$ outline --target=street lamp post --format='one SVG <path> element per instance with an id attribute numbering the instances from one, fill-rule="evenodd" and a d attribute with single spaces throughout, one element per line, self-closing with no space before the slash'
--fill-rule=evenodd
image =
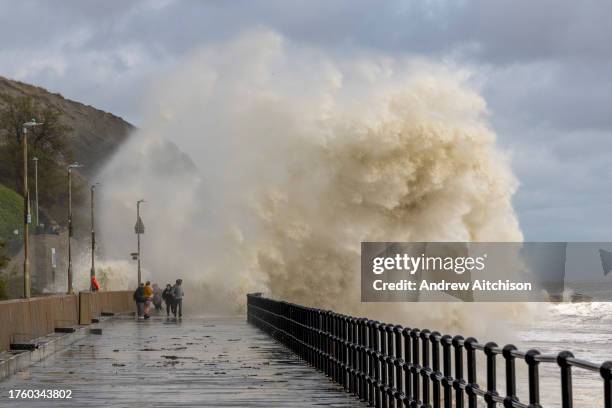
<path id="1" fill-rule="evenodd" d="M 73 291 L 73 281 L 72 266 L 71 243 L 71 239 L 73 235 L 72 214 L 72 186 L 71 188 L 72 180 L 72 169 L 77 168 L 84 167 L 77 162 L 74 162 L 67 167 L 68 175 L 69 208 L 68 227 L 68 288 L 67 292 L 72 295 Z"/>
<path id="2" fill-rule="evenodd" d="M 38 159 L 39 158 L 35 157 L 32 160 L 34 161 L 35 171 L 35 199 L 36 207 L 35 205 L 36 222 L 36 226 L 39 227 L 39 208 L 38 187 Z"/>
<path id="3" fill-rule="evenodd" d="M 141 275 L 141 264 L 140 241 L 140 235 L 144 233 L 144 225 L 140 217 L 140 204 L 146 201 L 142 199 L 137 201 L 137 220 L 135 228 L 135 232 L 137 236 L 137 247 L 138 277 L 138 286 L 142 282 Z"/>
<path id="4" fill-rule="evenodd" d="M 23 185 L 24 207 L 24 231 L 23 235 L 24 253 L 24 262 L 23 266 L 24 278 L 24 289 L 23 294 L 24 298 L 28 298 L 31 296 L 31 292 L 29 256 L 29 233 L 28 228 L 31 218 L 29 206 L 28 170 L 27 137 L 27 129 L 42 125 L 44 123 L 37 123 L 34 118 L 30 121 L 22 124 L 23 163 Z"/>
<path id="5" fill-rule="evenodd" d="M 91 197 L 91 260 L 90 283 L 91 281 L 90 288 L 93 292 L 94 289 L 95 267 L 95 243 L 96 245 L 95 236 L 95 223 L 94 212 L 95 204 L 94 197 L 95 187 L 100 183 L 96 183 L 91 185 L 90 189 Z"/>

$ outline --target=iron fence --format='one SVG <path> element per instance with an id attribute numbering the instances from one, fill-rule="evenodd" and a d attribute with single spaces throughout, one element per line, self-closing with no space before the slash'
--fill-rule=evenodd
<path id="1" fill-rule="evenodd" d="M 267 332 L 344 388 L 372 406 L 388 408 L 411 407 L 464 408 L 466 400 L 468 408 L 477 408 L 479 401 L 488 407 L 525 408 L 541 408 L 539 385 L 539 364 L 557 364 L 560 376 L 562 408 L 573 408 L 572 368 L 578 368 L 599 373 L 603 381 L 604 407 L 612 408 L 612 360 L 599 365 L 576 358 L 567 350 L 554 355 L 542 354 L 537 350 L 519 351 L 513 344 L 501 347 L 492 342 L 482 344 L 472 337 L 442 335 L 438 332 L 382 323 L 364 318 L 358 318 L 333 312 L 265 298 L 258 294 L 249 294 L 247 298 L 247 321 Z M 522 402 L 517 395 L 516 360 L 523 360 L 527 366 L 528 377 L 529 403 Z M 483 352 L 486 360 L 486 388 L 477 383 L 477 352 Z M 502 361 L 505 374 L 505 396 L 498 389 L 498 360 Z"/>

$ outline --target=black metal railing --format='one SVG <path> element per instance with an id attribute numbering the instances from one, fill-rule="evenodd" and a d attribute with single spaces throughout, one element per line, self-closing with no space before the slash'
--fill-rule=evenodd
<path id="1" fill-rule="evenodd" d="M 464 408 L 466 399 L 468 408 L 475 408 L 484 401 L 486 407 L 529 408 L 541 408 L 539 386 L 539 364 L 552 363 L 559 365 L 562 408 L 573 408 L 572 391 L 572 368 L 578 368 L 598 372 L 603 381 L 604 408 L 612 408 L 612 360 L 599 365 L 575 358 L 571 352 L 564 351 L 554 355 L 541 354 L 538 350 L 520 351 L 512 344 L 501 347 L 492 342 L 482 344 L 472 337 L 442 335 L 438 332 L 382 323 L 364 318 L 358 318 L 328 311 L 265 298 L 258 294 L 249 294 L 247 298 L 247 321 L 269 333 L 313 366 L 322 371 L 334 381 L 372 406 L 388 408 L 410 407 L 415 408 L 425 407 Z M 518 397 L 515 366 L 517 358 L 526 362 L 528 373 L 529 403 L 521 402 Z M 483 352 L 486 359 L 486 388 L 477 383 L 477 351 Z M 505 374 L 505 396 L 497 389 L 498 355 L 502 358 Z"/>

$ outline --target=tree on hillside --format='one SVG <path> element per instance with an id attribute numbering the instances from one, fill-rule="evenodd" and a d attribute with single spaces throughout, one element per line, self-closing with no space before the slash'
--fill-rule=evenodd
<path id="1" fill-rule="evenodd" d="M 5 253 L 5 242 L 0 239 L 0 272 L 7 266 L 9 259 Z M 8 291 L 6 278 L 1 274 L 0 275 L 0 300 L 4 300 L 8 298 Z"/>
<path id="2" fill-rule="evenodd" d="M 66 195 L 65 179 L 65 165 L 73 158 L 67 140 L 67 134 L 72 130 L 62 122 L 62 113 L 53 107 L 48 106 L 28 96 L 22 96 L 0 95 L 0 183 L 13 187 L 20 194 L 22 190 L 22 168 L 23 164 L 22 151 L 23 123 L 30 121 L 34 118 L 44 124 L 28 130 L 28 156 L 30 160 L 36 156 L 39 160 L 39 199 L 41 204 L 49 208 L 59 203 Z M 34 167 L 31 161 L 28 167 L 29 173 L 30 191 L 34 192 Z"/>
<path id="3" fill-rule="evenodd" d="M 1 238 L 0 241 L 0 270 L 4 269 L 8 263 L 9 258 L 6 256 L 5 249 L 5 243 Z"/>

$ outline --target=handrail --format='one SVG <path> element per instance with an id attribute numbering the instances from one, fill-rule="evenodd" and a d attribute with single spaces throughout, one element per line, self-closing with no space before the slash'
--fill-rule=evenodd
<path id="1" fill-rule="evenodd" d="M 501 347 L 492 342 L 482 344 L 472 337 L 442 335 L 425 329 L 411 328 L 340 314 L 333 312 L 265 298 L 258 294 L 248 294 L 247 299 L 247 321 L 269 333 L 308 362 L 371 406 L 387 408 L 412 407 L 463 408 L 467 397 L 468 408 L 476 408 L 479 400 L 486 403 L 487 408 L 503 407 L 510 408 L 541 408 L 539 385 L 539 363 L 557 363 L 560 371 L 562 408 L 572 408 L 572 367 L 599 373 L 603 381 L 604 408 L 612 408 L 612 361 L 596 364 L 576 358 L 569 350 L 555 354 L 541 354 L 538 350 L 520 351 L 512 344 Z M 525 361 L 528 369 L 529 403 L 522 402 L 518 399 L 515 364 L 517 359 Z M 483 352 L 486 359 L 486 387 L 477 384 L 476 367 L 477 351 Z M 497 358 L 500 354 L 503 359 L 507 395 L 501 395 L 497 388 Z"/>

